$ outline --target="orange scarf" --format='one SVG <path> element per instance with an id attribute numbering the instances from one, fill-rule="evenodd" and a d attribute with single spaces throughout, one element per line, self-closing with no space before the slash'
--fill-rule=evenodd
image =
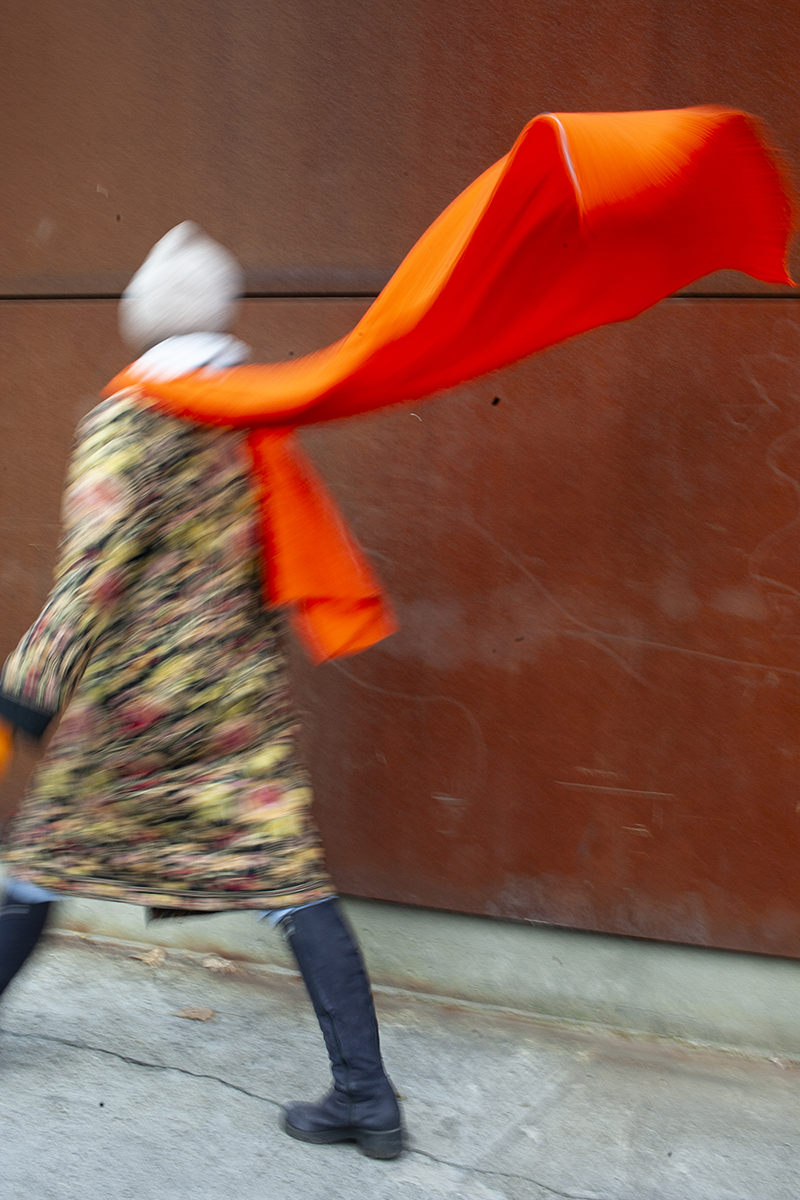
<path id="1" fill-rule="evenodd" d="M 785 256 L 793 218 L 789 189 L 753 118 L 732 110 L 704 107 L 651 112 L 542 115 L 528 123 L 510 152 L 471 184 L 424 233 L 354 330 L 340 342 L 298 360 L 191 374 L 165 383 L 140 382 L 131 367 L 113 380 L 104 395 L 138 384 L 172 414 L 204 423 L 247 429 L 260 491 L 268 603 L 289 606 L 313 659 L 319 661 L 364 649 L 396 628 L 379 586 L 320 483 L 289 437 L 294 426 L 344 417 L 424 397 L 504 366 L 590 328 L 630 318 L 691 281 L 721 268 L 737 269 L 769 282 L 789 283 Z"/>

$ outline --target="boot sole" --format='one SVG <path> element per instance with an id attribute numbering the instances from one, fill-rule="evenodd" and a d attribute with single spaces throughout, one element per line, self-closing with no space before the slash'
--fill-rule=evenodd
<path id="1" fill-rule="evenodd" d="M 292 1126 L 284 1116 L 283 1124 L 285 1132 L 290 1136 L 298 1140 L 314 1144 L 331 1144 L 347 1141 L 355 1141 L 365 1156 L 385 1160 L 397 1158 L 403 1149 L 403 1126 L 388 1131 L 374 1131 L 351 1127 L 318 1131 L 308 1131 Z"/>

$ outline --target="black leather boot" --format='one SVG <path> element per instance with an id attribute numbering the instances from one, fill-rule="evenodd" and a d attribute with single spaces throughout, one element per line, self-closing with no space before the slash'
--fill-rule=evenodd
<path id="1" fill-rule="evenodd" d="M 399 1105 L 381 1059 L 378 1029 L 369 983 L 355 939 L 344 921 L 338 902 L 334 899 L 294 911 L 280 925 L 293 951 L 319 1021 L 329 1055 L 333 1077 L 333 1089 L 319 1104 L 299 1103 L 285 1106 L 284 1127 L 288 1135 L 307 1142 L 326 1144 L 353 1139 L 367 1156 L 389 1160 L 398 1156 L 403 1148 L 403 1129 Z"/>
<path id="2" fill-rule="evenodd" d="M 51 906 L 51 902 L 27 903 L 16 901 L 4 894 L 0 906 L 0 996 L 20 970 L 34 949 L 43 931 Z"/>

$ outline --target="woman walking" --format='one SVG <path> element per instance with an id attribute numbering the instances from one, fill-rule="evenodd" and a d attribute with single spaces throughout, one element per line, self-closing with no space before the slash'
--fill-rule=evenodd
<path id="1" fill-rule="evenodd" d="M 63 530 L 54 587 L 42 612 L 5 664 L 0 681 L 0 718 L 37 739 L 57 713 L 64 714 L 11 832 L 5 858 L 12 872 L 0 910 L 0 993 L 36 946 L 55 895 L 76 895 L 145 905 L 158 917 L 248 909 L 265 910 L 280 920 L 310 994 L 332 1062 L 333 1090 L 322 1103 L 293 1105 L 285 1113 L 286 1132 L 307 1142 L 353 1139 L 372 1157 L 392 1158 L 402 1150 L 401 1118 L 395 1094 L 383 1068 L 371 992 L 356 945 L 335 897 L 311 814 L 312 789 L 298 749 L 299 726 L 288 683 L 282 615 L 262 602 L 259 508 L 246 437 L 239 432 L 182 421 L 158 410 L 141 387 L 118 391 L 88 415 L 78 428 L 63 503 Z M 155 346 L 142 362 L 163 379 L 201 366 L 210 371 L 246 359 L 248 349 L 226 333 L 242 287 L 241 271 L 229 253 L 186 222 L 157 243 L 120 304 L 122 331 L 134 347 Z"/>

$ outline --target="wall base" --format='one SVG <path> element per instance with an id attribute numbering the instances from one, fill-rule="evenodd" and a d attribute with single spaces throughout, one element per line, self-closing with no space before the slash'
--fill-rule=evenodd
<path id="1" fill-rule="evenodd" d="M 360 939 L 373 982 L 434 995 L 507 1007 L 550 1018 L 588 1023 L 645 1035 L 663 1036 L 785 1056 L 800 1056 L 800 964 L 791 960 L 668 944 L 423 909 L 373 901 L 346 900 L 347 911 Z M 67 899 L 59 908 L 55 927 L 112 938 L 217 954 L 227 958 L 292 968 L 293 963 L 279 934 L 249 912 L 144 924 L 143 909 L 115 903 Z"/>

